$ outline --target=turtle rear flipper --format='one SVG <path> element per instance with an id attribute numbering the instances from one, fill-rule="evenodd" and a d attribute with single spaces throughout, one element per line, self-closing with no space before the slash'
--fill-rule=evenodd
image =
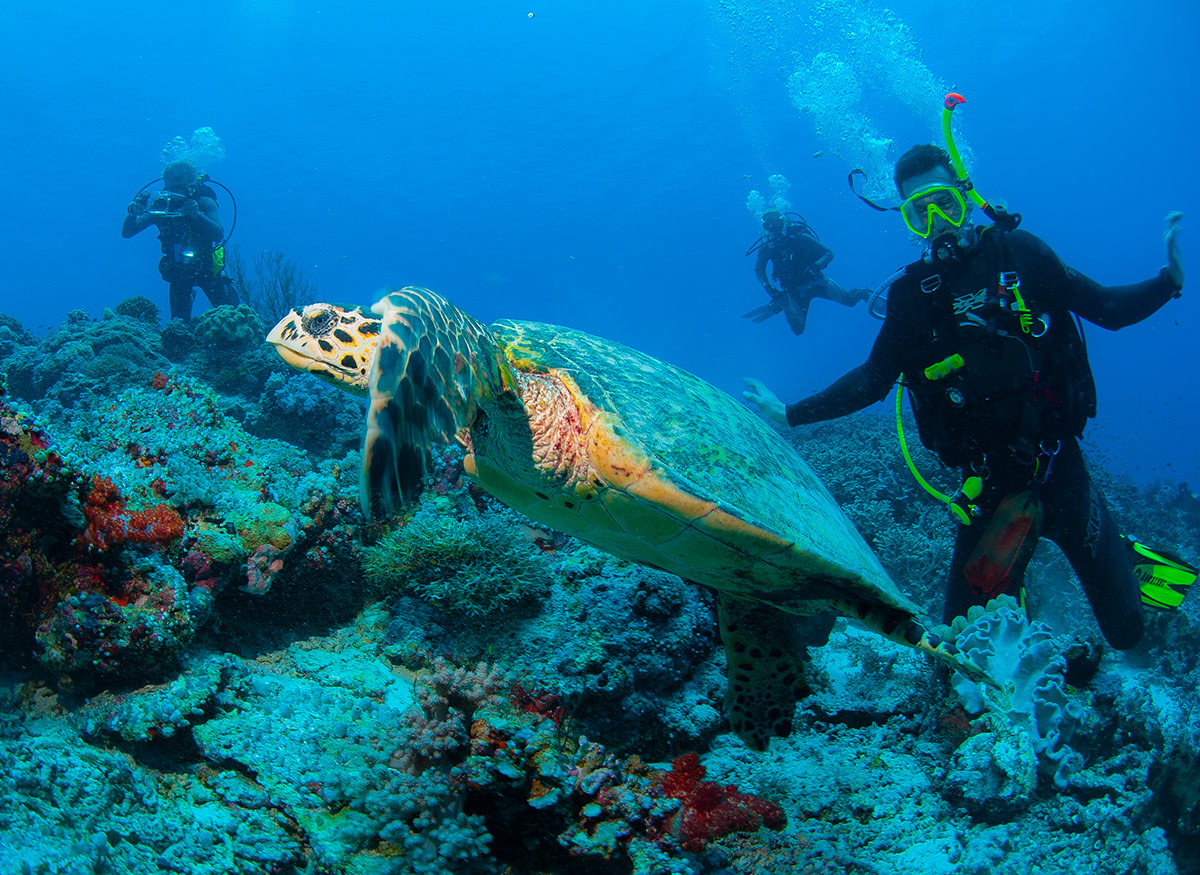
<path id="1" fill-rule="evenodd" d="M 375 510 L 386 513 L 419 496 L 432 443 L 451 441 L 460 430 L 469 427 L 484 401 L 516 386 L 511 370 L 489 329 L 433 292 L 415 287 L 406 287 L 383 297 L 372 309 L 381 317 L 380 335 L 369 375 L 369 406 L 364 444 L 360 494 L 363 512 L 369 519 Z"/>
<path id="2" fill-rule="evenodd" d="M 920 651 L 978 684 L 1001 690 L 1002 685 L 971 659 L 968 655 L 928 626 L 916 614 L 885 604 L 873 603 L 863 600 L 853 602 L 847 601 L 831 600 L 830 605 L 837 613 L 858 621 L 871 630 L 897 643 Z"/>
<path id="3" fill-rule="evenodd" d="M 765 750 L 770 738 L 790 734 L 795 704 L 810 691 L 805 678 L 807 647 L 824 645 L 835 619 L 828 611 L 807 618 L 787 613 L 766 604 L 719 592 L 718 611 L 721 637 L 726 650 L 728 683 L 724 710 L 734 732 L 753 750 Z"/>

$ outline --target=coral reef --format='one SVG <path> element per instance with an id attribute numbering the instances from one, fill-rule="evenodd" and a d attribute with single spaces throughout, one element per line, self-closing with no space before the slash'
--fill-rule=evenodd
<path id="1" fill-rule="evenodd" d="M 10 392 L 17 397 L 29 401 L 48 399 L 60 407 L 81 410 L 100 403 L 126 386 L 143 379 L 148 381 L 153 372 L 168 366 L 157 327 L 141 318 L 106 310 L 101 321 L 92 320 L 85 311 L 75 311 L 65 324 L 35 342 L 17 345 L 4 357 L 3 366 Z"/>
<path id="2" fill-rule="evenodd" d="M 13 645 L 0 658 L 23 666 L 31 658 L 63 688 L 131 683 L 165 676 L 212 614 L 216 598 L 232 583 L 259 595 L 269 589 L 295 551 L 303 556 L 297 575 L 344 563 L 349 571 L 357 567 L 357 540 L 346 537 L 358 520 L 350 482 L 339 484 L 330 464 L 313 473 L 308 458 L 288 445 L 255 440 L 222 414 L 213 391 L 183 378 L 156 373 L 142 388 L 129 389 L 87 416 L 65 416 L 51 432 L 16 402 L 0 396 L 0 453 L 4 460 L 0 528 L 12 556 L 0 566 L 0 621 Z M 320 523 L 304 512 L 307 508 L 320 515 Z"/>
<path id="3" fill-rule="evenodd" d="M 315 457 L 344 455 L 358 450 L 362 441 L 361 430 L 365 415 L 363 402 L 353 396 L 301 374 L 270 373 L 266 379 L 255 407 L 247 411 L 244 424 L 248 432 L 263 437 L 284 440 L 305 450 Z"/>
<path id="4" fill-rule="evenodd" d="M 411 667 L 426 666 L 434 655 L 447 654 L 462 659 L 487 657 L 507 664 L 527 687 L 554 695 L 570 711 L 573 721 L 586 735 L 618 740 L 621 747 L 657 757 L 680 745 L 698 746 L 713 736 L 721 723 L 720 703 L 724 692 L 722 655 L 717 647 L 714 599 L 671 575 L 616 560 L 583 545 L 574 544 L 547 555 L 558 573 L 544 600 L 527 610 L 490 617 L 486 625 L 442 603 L 424 603 L 408 596 L 394 600 L 387 640 L 388 652 L 395 661 Z"/>
<path id="5" fill-rule="evenodd" d="M 721 837 L 783 827 L 784 816 L 773 803 L 706 780 L 697 755 L 680 756 L 669 771 L 613 756 L 598 744 L 570 736 L 565 725 L 521 695 L 508 674 L 493 666 L 461 667 L 440 660 L 414 681 L 393 672 L 376 655 L 386 616 L 369 610 L 350 626 L 326 638 L 304 640 L 254 661 L 215 655 L 191 660 L 177 680 L 119 695 L 100 694 L 72 712 L 43 689 L 28 686 L 17 700 L 0 695 L 0 734 L 0 787 L 22 812 L 4 824 L 17 830 L 29 865 L 39 862 L 31 837 L 54 822 L 53 802 L 70 799 L 76 808 L 72 821 L 55 824 L 59 835 L 83 828 L 85 857 L 136 872 L 190 855 L 189 871 L 255 872 L 263 865 L 439 875 L 473 870 L 530 872 L 573 868 L 572 859 L 597 861 L 590 871 L 701 872 L 696 855 Z M 247 824 L 230 843 L 218 837 L 238 819 Z M 46 768 L 63 783 L 36 778 Z"/>
<path id="6" fill-rule="evenodd" d="M 182 362 L 197 346 L 198 340 L 190 322 L 177 318 L 173 318 L 167 322 L 162 331 L 161 337 L 164 353 L 172 362 Z"/>
<path id="7" fill-rule="evenodd" d="M 96 321 L 81 310 L 41 339 L 0 316 L 0 362 L 11 384 L 0 396 L 0 871 L 97 871 L 461 873 L 871 872 L 1022 873 L 1031 871 L 1200 872 L 1200 718 L 1193 693 L 1200 680 L 1200 601 L 1148 619 L 1144 645 L 1119 655 L 1095 644 L 1089 611 L 1055 550 L 1040 551 L 1028 576 L 1032 622 L 998 608 L 959 624 L 960 643 L 1012 681 L 1013 701 L 993 699 L 980 716 L 945 691 L 924 657 L 840 621 L 805 670 L 812 692 L 795 712 L 793 734 L 757 754 L 721 729 L 725 682 L 711 594 L 671 575 L 619 561 L 504 510 L 463 475 L 460 449 L 435 447 L 427 492 L 396 529 L 362 523 L 358 495 L 361 402 L 283 372 L 253 344 L 237 352 L 212 345 L 173 321 L 162 332 L 123 303 Z M 905 590 L 937 614 L 952 528 L 939 505 L 921 499 L 903 468 L 888 418 L 862 415 L 800 431 L 802 450 L 825 475 Z M 1112 503 L 1146 541 L 1194 558 L 1200 508 L 1181 484 L 1136 488 L 1096 473 Z M 533 597 L 509 601 L 504 588 L 534 575 Z M 371 544 L 378 584 L 365 583 L 363 535 Z M 378 585 L 396 590 L 376 605 Z"/>
<path id="8" fill-rule="evenodd" d="M 259 398 L 269 375 L 278 368 L 277 358 L 265 342 L 265 329 L 256 311 L 245 303 L 236 306 L 224 305 L 205 311 L 194 323 L 195 346 L 185 361 L 190 368 L 204 373 L 206 382 L 219 392 L 231 397 L 230 411 L 237 419 L 245 419 L 251 411 L 248 407 Z"/>

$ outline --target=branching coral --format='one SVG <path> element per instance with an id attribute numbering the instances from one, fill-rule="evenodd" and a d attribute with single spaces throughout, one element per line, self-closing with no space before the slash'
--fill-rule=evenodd
<path id="1" fill-rule="evenodd" d="M 272 250 L 261 251 L 255 255 L 252 268 L 248 267 L 239 247 L 235 246 L 228 252 L 227 269 L 243 301 L 253 307 L 267 323 L 274 324 L 292 307 L 317 299 L 317 287 L 304 277 L 297 263 L 281 252 Z"/>

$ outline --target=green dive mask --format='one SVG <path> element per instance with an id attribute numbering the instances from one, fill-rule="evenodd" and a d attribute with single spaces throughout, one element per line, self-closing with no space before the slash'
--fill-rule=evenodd
<path id="1" fill-rule="evenodd" d="M 937 183 L 919 189 L 906 199 L 901 206 L 900 211 L 908 228 L 914 233 L 923 238 L 929 238 L 933 231 L 935 217 L 940 217 L 947 223 L 956 228 L 961 227 L 967 218 L 967 206 L 963 195 L 959 187 L 951 184 Z"/>

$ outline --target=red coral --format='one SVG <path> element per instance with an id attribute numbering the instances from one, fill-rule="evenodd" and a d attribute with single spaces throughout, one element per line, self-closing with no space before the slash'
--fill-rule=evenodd
<path id="1" fill-rule="evenodd" d="M 550 719 L 557 727 L 561 728 L 567 717 L 567 710 L 558 694 L 550 692 L 534 693 L 526 689 L 520 683 L 513 683 L 511 701 L 520 711 L 536 714 Z"/>
<path id="2" fill-rule="evenodd" d="M 118 489 L 109 478 L 96 475 L 91 479 L 91 487 L 81 510 L 87 523 L 84 533 L 80 536 L 82 541 L 89 546 L 102 551 L 124 540 L 125 532 L 124 502 Z"/>
<path id="3" fill-rule="evenodd" d="M 156 371 L 152 379 L 151 384 L 152 388 L 160 391 L 166 388 L 168 383 L 168 377 L 160 371 Z"/>
<path id="4" fill-rule="evenodd" d="M 79 540 L 98 551 L 127 542 L 165 545 L 181 538 L 184 533 L 184 522 L 179 513 L 170 505 L 162 504 L 131 513 L 126 510 L 126 503 L 119 490 L 108 477 L 92 477 L 91 486 L 82 508 L 87 525 Z"/>
<path id="5" fill-rule="evenodd" d="M 129 542 L 167 544 L 182 538 L 184 531 L 184 522 L 180 514 L 172 506 L 161 503 L 152 507 L 130 514 L 126 528 L 126 537 Z"/>
<path id="6" fill-rule="evenodd" d="M 786 815 L 777 804 L 752 795 L 739 793 L 733 785 L 722 785 L 702 780 L 707 772 L 695 752 L 681 755 L 673 761 L 671 771 L 664 774 L 661 780 L 664 792 L 682 802 L 676 821 L 676 830 L 682 849 L 691 852 L 701 851 L 707 842 L 734 833 L 754 832 L 762 826 L 779 831 L 786 823 Z"/>
<path id="7" fill-rule="evenodd" d="M 702 781 L 706 773 L 706 769 L 701 763 L 697 753 L 691 752 L 676 758 L 672 763 L 672 770 L 663 774 L 662 785 L 666 794 L 674 798 L 685 799 L 691 795 L 698 783 Z"/>

